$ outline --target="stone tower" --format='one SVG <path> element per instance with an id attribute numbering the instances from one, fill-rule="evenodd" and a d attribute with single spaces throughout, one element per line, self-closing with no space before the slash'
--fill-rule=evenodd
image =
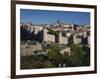
<path id="1" fill-rule="evenodd" d="M 45 28 L 43 28 L 43 41 L 47 41 L 47 29 Z"/>
<path id="2" fill-rule="evenodd" d="M 77 44 L 77 41 L 75 33 L 73 36 L 73 43 L 76 44 Z"/>
<path id="3" fill-rule="evenodd" d="M 62 44 L 62 32 L 59 32 L 59 39 L 58 40 L 59 44 Z"/>
<path id="4" fill-rule="evenodd" d="M 90 47 L 90 36 L 88 36 L 88 44 Z"/>
<path id="5" fill-rule="evenodd" d="M 84 37 L 87 37 L 87 32 L 83 32 Z"/>

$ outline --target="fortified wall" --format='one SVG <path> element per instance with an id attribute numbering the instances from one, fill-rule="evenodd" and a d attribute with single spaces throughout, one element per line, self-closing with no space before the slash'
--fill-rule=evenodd
<path id="1" fill-rule="evenodd" d="M 45 42 L 49 41 L 56 42 L 56 38 L 58 41 L 58 43 L 61 44 L 67 44 L 68 42 L 68 37 L 63 37 L 61 32 L 59 32 L 58 37 L 57 39 L 56 36 L 54 35 L 46 33 L 49 31 L 45 28 L 43 30 L 43 41 L 47 41 Z"/>

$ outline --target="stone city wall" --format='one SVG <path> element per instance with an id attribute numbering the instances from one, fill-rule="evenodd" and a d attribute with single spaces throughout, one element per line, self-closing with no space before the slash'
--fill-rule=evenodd
<path id="1" fill-rule="evenodd" d="M 47 41 L 50 41 L 55 42 L 55 35 L 47 34 Z"/>

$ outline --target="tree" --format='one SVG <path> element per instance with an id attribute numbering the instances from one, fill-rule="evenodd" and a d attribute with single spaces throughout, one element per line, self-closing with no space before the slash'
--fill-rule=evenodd
<path id="1" fill-rule="evenodd" d="M 63 59 L 62 63 L 67 65 L 66 66 L 66 67 L 70 67 L 72 64 L 70 54 L 69 56 L 68 52 L 64 52 L 64 54 L 62 56 L 62 61 Z"/>
<path id="2" fill-rule="evenodd" d="M 49 49 L 48 55 L 48 59 L 54 64 L 56 65 L 54 66 L 58 66 L 59 62 L 60 64 L 62 59 L 61 58 L 60 49 L 58 45 L 59 44 L 54 43 L 54 45 L 53 43 Z"/>
<path id="3" fill-rule="evenodd" d="M 71 58 L 72 66 L 83 66 L 84 64 L 83 60 L 84 58 L 85 53 L 79 45 L 72 44 L 70 45 L 71 51 Z"/>
<path id="4" fill-rule="evenodd" d="M 85 53 L 83 60 L 83 61 L 86 66 L 89 66 L 90 64 L 90 48 L 84 45 L 83 44 L 82 48 Z"/>

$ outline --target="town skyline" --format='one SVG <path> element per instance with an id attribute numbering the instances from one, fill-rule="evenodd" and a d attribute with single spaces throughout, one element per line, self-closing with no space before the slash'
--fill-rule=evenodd
<path id="1" fill-rule="evenodd" d="M 23 23 L 30 23 L 31 22 L 33 24 L 51 24 L 56 23 L 57 20 L 60 20 L 61 23 L 72 24 L 86 25 L 90 25 L 90 13 L 88 12 L 78 12 L 64 11 L 59 11 L 45 10 L 40 10 L 26 9 L 21 9 L 20 12 L 20 16 L 21 14 L 20 18 L 20 22 Z"/>

